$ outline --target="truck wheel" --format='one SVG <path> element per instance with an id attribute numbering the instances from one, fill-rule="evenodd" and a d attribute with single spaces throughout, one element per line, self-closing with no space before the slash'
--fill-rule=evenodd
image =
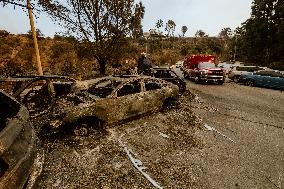
<path id="1" fill-rule="evenodd" d="M 200 83 L 200 78 L 199 77 L 195 77 L 194 79 L 195 83 Z"/>
<path id="2" fill-rule="evenodd" d="M 223 85 L 224 81 L 218 81 L 218 83 L 217 81 L 218 85 Z"/>

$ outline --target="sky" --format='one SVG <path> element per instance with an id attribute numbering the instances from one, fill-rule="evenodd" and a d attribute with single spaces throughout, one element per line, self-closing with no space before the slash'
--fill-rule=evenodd
<path id="1" fill-rule="evenodd" d="M 176 29 L 175 34 L 177 35 L 181 34 L 181 27 L 185 25 L 189 28 L 185 36 L 194 36 L 197 30 L 202 30 L 210 36 L 217 36 L 222 28 L 229 27 L 233 30 L 244 22 L 250 17 L 252 0 L 141 0 L 145 7 L 145 15 L 142 23 L 144 32 L 146 32 L 150 29 L 155 27 L 156 23 L 159 19 L 163 19 L 164 25 L 170 19 L 176 23 Z M 0 30 L 3 29 L 8 31 L 11 33 L 26 33 L 30 28 L 28 16 L 22 9 L 13 6 L 1 7 L 0 8 Z M 36 19 L 36 28 L 39 28 L 45 36 L 52 36 L 57 32 L 63 31 L 58 25 L 53 23 L 46 14 L 42 13 Z M 164 28 L 160 30 L 164 32 Z"/>

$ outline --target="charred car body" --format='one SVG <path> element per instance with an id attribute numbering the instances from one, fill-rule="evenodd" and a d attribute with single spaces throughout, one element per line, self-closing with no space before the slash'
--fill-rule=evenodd
<path id="1" fill-rule="evenodd" d="M 0 81 L 1 86 L 5 91 L 9 93 L 20 102 L 27 107 L 32 118 L 39 116 L 48 112 L 51 108 L 55 102 L 56 98 L 62 95 L 68 94 L 70 91 L 72 86 L 75 82 L 75 80 L 71 78 L 63 76 L 20 76 L 22 77 L 9 78 Z"/>
<path id="2" fill-rule="evenodd" d="M 200 81 L 209 82 L 216 82 L 219 84 L 223 84 L 225 79 L 225 73 L 223 69 L 221 68 L 216 67 L 215 63 L 216 59 L 216 57 L 215 56 L 207 55 L 193 55 L 195 56 L 190 56 L 185 59 L 184 64 L 184 74 L 185 78 L 188 78 L 193 80 L 197 83 L 202 82 Z"/>
<path id="3" fill-rule="evenodd" d="M 35 158 L 37 154 L 37 141 L 33 127 L 29 119 L 29 114 L 27 109 L 6 93 L 4 91 L 0 90 L 0 133 L 0 189 L 11 189 L 22 188 L 26 184 L 29 177 L 32 171 Z"/>
<path id="4" fill-rule="evenodd" d="M 53 109 L 54 118 L 58 117 L 59 118 L 54 125 L 57 123 L 62 124 L 75 122 L 80 119 L 89 117 L 93 118 L 101 123 L 111 124 L 137 116 L 142 114 L 159 111 L 165 103 L 178 97 L 178 87 L 162 80 L 150 77 L 133 77 L 131 78 L 115 77 L 110 76 L 97 79 L 83 81 L 75 83 L 72 89 L 71 93 L 57 100 Z"/>
<path id="5" fill-rule="evenodd" d="M 121 77 L 114 77 L 112 76 L 82 81 L 75 81 L 64 77 L 56 76 L 38 76 L 40 77 L 28 78 L 29 82 L 14 92 L 14 96 L 22 101 L 29 109 L 34 117 L 48 117 L 40 121 L 44 125 L 47 121 L 55 128 L 69 123 L 73 123 L 84 118 L 91 118 L 100 122 L 111 124 L 143 114 L 160 110 L 169 101 L 176 99 L 179 94 L 179 88 L 175 85 L 160 79 L 145 76 Z M 40 86 L 33 84 L 40 81 Z M 59 82 L 58 79 L 67 80 Z M 9 80 L 20 80 L 14 78 Z"/>
<path id="6" fill-rule="evenodd" d="M 152 76 L 156 78 L 160 78 L 164 80 L 172 83 L 178 86 L 179 87 L 180 93 L 184 93 L 186 89 L 186 82 L 175 73 L 171 68 L 167 67 L 156 67 L 152 68 Z"/>

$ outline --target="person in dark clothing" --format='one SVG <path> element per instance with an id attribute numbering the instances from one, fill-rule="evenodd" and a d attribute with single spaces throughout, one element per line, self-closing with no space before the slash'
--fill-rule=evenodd
<path id="1" fill-rule="evenodd" d="M 139 58 L 138 63 L 138 74 L 148 75 L 150 74 L 150 70 L 152 67 L 149 61 L 144 53 L 143 53 L 141 57 Z"/>

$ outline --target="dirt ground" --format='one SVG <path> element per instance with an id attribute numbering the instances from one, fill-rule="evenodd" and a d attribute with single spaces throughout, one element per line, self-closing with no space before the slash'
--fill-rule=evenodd
<path id="1" fill-rule="evenodd" d="M 63 135 L 54 135 L 46 133 L 42 136 L 45 153 L 45 161 L 42 173 L 37 184 L 36 188 L 153 188 L 153 186 L 132 164 L 125 150 L 130 151 L 133 157 L 140 160 L 146 168 L 144 171 L 161 187 L 168 188 L 207 188 L 204 184 L 204 171 L 200 164 L 199 158 L 202 158 L 202 149 L 204 145 L 200 133 L 203 129 L 199 119 L 195 117 L 190 108 L 190 100 L 193 96 L 189 93 L 185 93 L 180 99 L 177 107 L 173 109 L 139 118 L 129 122 L 104 129 L 89 128 L 87 125 L 83 126 Z"/>

